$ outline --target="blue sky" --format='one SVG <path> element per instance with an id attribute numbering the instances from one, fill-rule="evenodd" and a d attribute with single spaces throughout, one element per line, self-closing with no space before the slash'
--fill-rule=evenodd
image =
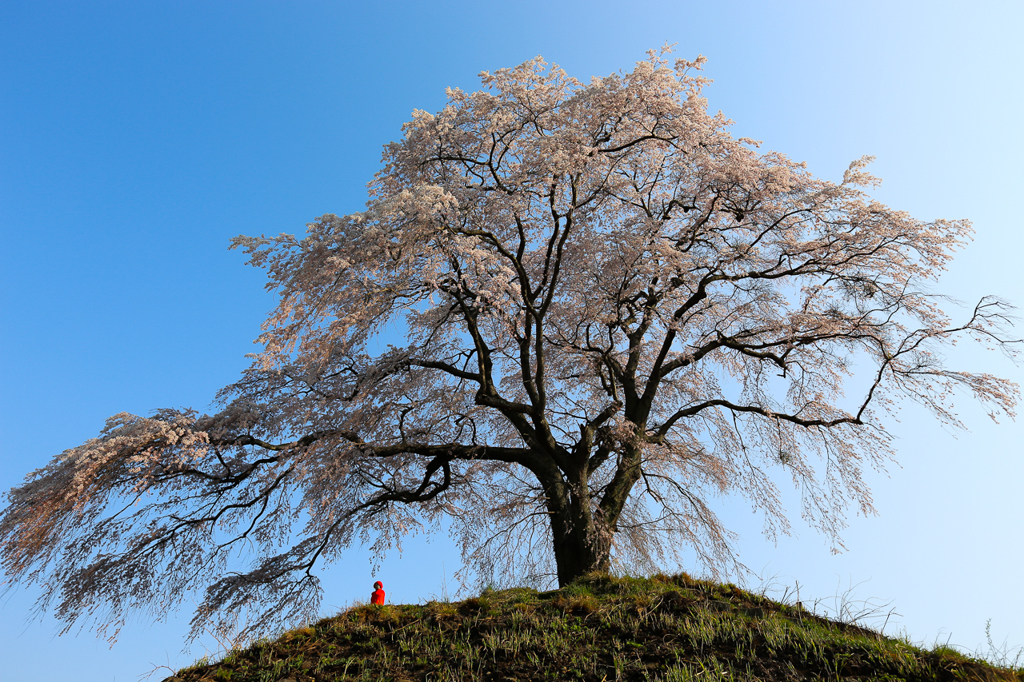
<path id="1" fill-rule="evenodd" d="M 837 180 L 850 161 L 868 153 L 878 157 L 871 170 L 886 181 L 874 196 L 919 218 L 970 218 L 977 238 L 955 261 L 938 288 L 969 303 L 990 292 L 1024 305 L 1020 258 L 1024 245 L 1019 196 L 1024 177 L 1020 111 L 1024 102 L 1024 5 L 1017 2 L 530 2 L 508 3 L 174 2 L 6 2 L 0 6 L 0 489 L 6 490 L 61 451 L 97 434 L 107 416 L 124 410 L 143 415 L 163 406 L 208 407 L 216 390 L 235 379 L 273 301 L 241 254 L 226 249 L 235 234 L 300 233 L 315 215 L 360 211 L 383 144 L 396 138 L 414 108 L 435 111 L 444 105 L 444 87 L 478 88 L 477 73 L 517 64 L 539 54 L 582 79 L 629 69 L 649 49 L 673 42 L 680 57 L 708 56 L 709 104 L 736 121 L 734 132 L 803 161 L 818 175 Z M 740 558 L 756 573 L 800 589 L 805 602 L 853 589 L 854 598 L 877 598 L 904 614 L 887 627 L 929 644 L 939 639 L 973 650 L 982 643 L 988 618 L 996 641 L 1024 647 L 1022 496 L 1024 428 L 1019 421 L 995 425 L 965 398 L 961 412 L 972 431 L 951 436 L 911 405 L 896 425 L 900 466 L 870 477 L 879 517 L 850 516 L 845 553 L 832 556 L 826 540 L 801 524 L 796 496 L 790 500 L 797 535 L 773 545 L 761 538 L 759 521 L 741 500 L 721 500 L 718 508 L 741 535 Z M 86 631 L 57 637 L 51 616 L 31 617 L 36 588 L 17 586 L 0 599 L 0 642 L 7 680 L 133 680 L 156 665 L 183 666 L 204 653 L 202 644 L 182 653 L 190 606 L 153 626 L 153 614 L 140 614 L 113 650 Z M 365 552 L 324 570 L 326 611 L 368 597 L 374 577 L 382 578 L 392 600 L 411 603 L 453 592 L 458 551 L 443 535 L 428 543 L 414 538 L 374 576 Z M 995 354 L 964 346 L 948 356 L 951 364 L 1024 382 L 1024 371 Z"/>

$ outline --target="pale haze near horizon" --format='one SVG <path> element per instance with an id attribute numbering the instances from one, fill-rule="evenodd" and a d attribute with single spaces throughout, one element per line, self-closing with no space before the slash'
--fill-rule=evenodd
<path id="1" fill-rule="evenodd" d="M 709 106 L 736 121 L 733 131 L 804 162 L 819 177 L 838 181 L 849 162 L 867 153 L 878 157 L 870 170 L 885 181 L 873 196 L 920 219 L 967 218 L 975 222 L 975 241 L 958 254 L 936 289 L 970 304 L 990 293 L 1024 306 L 1020 258 L 1024 239 L 1017 201 L 1022 181 L 1023 6 L 1019 3 L 794 3 L 629 3 L 608 2 L 395 4 L 372 10 L 345 3 L 4 3 L 0 9 L 0 489 L 6 491 L 61 451 L 96 435 L 110 414 L 183 406 L 207 410 L 216 390 L 236 379 L 273 299 L 263 289 L 264 276 L 225 247 L 235 234 L 300 233 L 316 215 L 360 211 L 383 145 L 396 138 L 414 108 L 437 111 L 448 85 L 476 91 L 479 71 L 513 66 L 539 54 L 581 80 L 631 68 L 647 51 L 671 43 L 678 57 L 707 56 Z M 795 534 L 774 544 L 762 537 L 760 519 L 738 498 L 716 500 L 716 508 L 739 534 L 739 557 L 759 578 L 799 588 L 805 604 L 844 592 L 897 610 L 885 632 L 975 650 L 984 644 L 986 620 L 997 643 L 1024 647 L 1021 508 L 1023 425 L 1007 420 L 995 425 L 965 396 L 957 403 L 970 432 L 950 434 L 911 403 L 893 426 L 900 465 L 868 476 L 879 515 L 865 518 L 850 511 L 841 554 L 799 519 L 799 492 L 787 497 Z M 216 645 L 208 640 L 182 654 L 192 601 L 163 623 L 151 624 L 160 614 L 136 614 L 113 649 L 86 630 L 55 637 L 59 624 L 49 615 L 31 617 L 37 587 L 15 586 L 0 599 L 4 680 L 133 680 L 156 665 L 185 666 Z M 369 596 L 374 579 L 382 579 L 390 601 L 414 603 L 456 592 L 457 547 L 443 534 L 412 538 L 374 574 L 365 551 L 318 571 L 325 584 L 324 615 Z M 996 353 L 966 343 L 948 355 L 952 367 L 998 374 L 1021 384 L 1024 371 Z M 701 573 L 694 565 L 664 567 Z"/>

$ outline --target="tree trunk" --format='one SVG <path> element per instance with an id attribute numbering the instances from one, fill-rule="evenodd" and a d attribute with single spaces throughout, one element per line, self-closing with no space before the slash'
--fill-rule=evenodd
<path id="1" fill-rule="evenodd" d="M 607 572 L 610 568 L 610 555 L 612 532 L 602 520 L 594 515 L 590 508 L 589 495 L 581 499 L 574 496 L 568 508 L 551 514 L 555 558 L 559 587 L 564 587 L 577 578 L 594 571 Z"/>

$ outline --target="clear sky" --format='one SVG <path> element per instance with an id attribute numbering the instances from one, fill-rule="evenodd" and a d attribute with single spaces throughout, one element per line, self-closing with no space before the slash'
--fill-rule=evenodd
<path id="1" fill-rule="evenodd" d="M 540 54 L 582 80 L 630 68 L 650 49 L 673 42 L 680 57 L 706 55 L 710 105 L 736 121 L 734 131 L 807 163 L 814 174 L 837 181 L 850 161 L 868 153 L 878 157 L 871 170 L 886 181 L 874 196 L 919 218 L 970 218 L 977 238 L 955 261 L 938 288 L 970 303 L 990 292 L 1024 305 L 1021 112 L 1024 108 L 1024 4 L 1014 1 L 706 2 L 670 1 L 385 2 L 66 2 L 3 0 L 0 10 L 0 487 L 6 491 L 56 454 L 97 434 L 107 417 L 122 410 L 146 415 L 159 406 L 208 408 L 216 390 L 236 379 L 273 299 L 262 289 L 263 276 L 226 247 L 234 234 L 299 233 L 315 215 L 360 211 L 383 144 L 396 138 L 414 108 L 436 111 L 443 106 L 445 86 L 477 89 L 479 71 L 515 65 Z M 833 557 L 826 540 L 801 523 L 796 494 L 790 499 L 796 535 L 772 545 L 743 501 L 719 500 L 717 508 L 740 534 L 740 558 L 757 574 L 800 589 L 805 604 L 853 589 L 852 597 L 890 602 L 897 612 L 886 629 L 929 644 L 939 640 L 974 650 L 982 644 L 987 619 L 997 643 L 1024 646 L 1023 424 L 994 424 L 966 398 L 960 402 L 970 433 L 949 434 L 911 405 L 894 427 L 901 466 L 871 477 L 878 517 L 850 516 L 845 553 Z M 54 637 L 58 625 L 49 615 L 33 618 L 34 587 L 16 586 L 0 599 L 0 652 L 4 680 L 129 681 L 161 664 L 179 668 L 205 653 L 201 645 L 181 653 L 191 604 L 154 626 L 155 614 L 139 614 L 112 650 L 88 631 Z M 412 603 L 454 592 L 459 553 L 443 535 L 428 544 L 414 537 L 374 575 L 365 552 L 323 570 L 326 611 L 367 598 L 378 576 L 393 601 Z M 948 357 L 954 367 L 995 373 L 1024 384 L 1024 371 L 996 354 L 965 346 Z"/>

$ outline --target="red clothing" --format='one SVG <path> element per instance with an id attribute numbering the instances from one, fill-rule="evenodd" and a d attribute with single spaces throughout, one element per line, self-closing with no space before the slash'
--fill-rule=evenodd
<path id="1" fill-rule="evenodd" d="M 371 604 L 382 605 L 385 603 L 385 593 L 383 589 L 378 588 L 372 593 L 371 598 Z"/>

